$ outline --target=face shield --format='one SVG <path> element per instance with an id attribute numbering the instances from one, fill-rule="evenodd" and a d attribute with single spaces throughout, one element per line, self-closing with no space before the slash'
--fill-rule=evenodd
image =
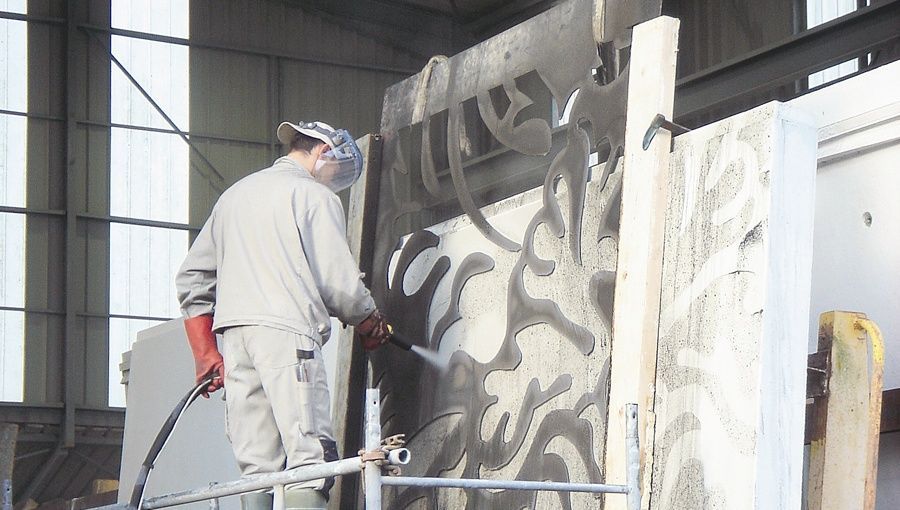
<path id="1" fill-rule="evenodd" d="M 318 122 L 300 122 L 296 124 L 285 122 L 278 127 L 278 138 L 282 143 L 289 144 L 296 131 L 324 142 L 327 146 L 326 150 L 321 154 L 311 172 L 314 179 L 329 188 L 336 193 L 349 187 L 361 176 L 362 166 L 362 155 L 351 134 L 343 129 L 334 129 L 329 124 Z"/>
<path id="2" fill-rule="evenodd" d="M 361 176 L 362 166 L 362 157 L 360 151 L 353 138 L 346 130 L 340 129 L 333 132 L 331 139 L 333 143 L 328 143 L 329 149 L 322 153 L 316 163 L 313 174 L 315 180 L 328 187 L 336 193 L 349 187 Z"/>

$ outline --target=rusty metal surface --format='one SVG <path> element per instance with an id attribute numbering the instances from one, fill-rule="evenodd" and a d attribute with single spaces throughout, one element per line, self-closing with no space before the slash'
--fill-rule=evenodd
<path id="1" fill-rule="evenodd" d="M 582 266 L 582 243 L 616 242 L 621 178 L 611 179 L 622 153 L 631 25 L 660 14 L 660 1 L 595 3 L 589 0 L 572 0 L 449 59 L 435 60 L 427 70 L 390 88 L 386 93 L 382 118 L 383 154 L 371 289 L 379 306 L 402 328 L 404 336 L 436 350 L 448 328 L 459 319 L 458 303 L 462 289 L 473 276 L 497 270 L 493 257 L 475 250 L 453 272 L 449 309 L 437 321 L 429 336 L 428 316 L 436 288 L 452 269 L 449 257 L 436 258 L 418 290 L 409 295 L 402 289 L 405 274 L 418 255 L 439 245 L 440 237 L 422 229 L 463 213 L 493 245 L 517 255 L 505 288 L 507 320 L 500 349 L 491 361 L 482 364 L 460 349 L 453 354 L 446 374 L 435 371 L 404 350 L 382 349 L 372 354 L 373 380 L 385 396 L 382 417 L 386 433 L 404 432 L 412 436 L 426 427 L 444 427 L 446 435 L 430 462 L 430 476 L 458 465 L 461 477 L 478 477 L 480 469 L 498 469 L 518 461 L 517 479 L 568 481 L 571 469 L 562 457 L 545 452 L 550 440 L 561 436 L 574 446 L 587 473 L 590 483 L 603 481 L 595 446 L 606 434 L 578 416 L 591 405 L 605 416 L 610 370 L 608 357 L 588 390 L 572 409 L 553 409 L 533 424 L 536 409 L 570 389 L 577 374 L 561 373 L 543 389 L 536 379 L 521 389 L 521 407 L 512 419 L 505 413 L 489 438 L 479 433 L 486 410 L 498 400 L 486 391 L 485 380 L 491 372 L 516 370 L 523 358 L 515 336 L 526 328 L 544 323 L 585 357 L 597 349 L 597 334 L 609 339 L 615 272 L 598 270 L 579 284 L 589 288 L 590 300 L 585 309 L 595 312 L 603 331 L 593 330 L 567 316 L 554 300 L 535 298 L 525 288 L 524 271 L 541 276 L 553 274 L 557 264 L 535 253 L 535 235 L 540 226 L 560 240 L 574 264 Z M 531 219 L 520 241 L 498 231 L 478 208 L 536 187 L 542 187 L 542 206 Z M 518 508 L 535 505 L 535 493 L 466 491 L 467 508 Z M 609 190 L 600 222 L 582 233 L 585 198 L 589 181 Z M 394 509 L 415 503 L 437 508 L 435 491 L 411 488 L 395 494 Z M 564 183 L 570 205 L 562 209 L 555 192 Z M 388 267 L 392 256 L 402 246 L 390 283 Z M 591 176 L 590 154 L 596 153 L 601 164 Z M 570 495 L 560 494 L 562 508 L 571 508 Z M 564 109 L 569 110 L 569 122 L 559 122 Z"/>

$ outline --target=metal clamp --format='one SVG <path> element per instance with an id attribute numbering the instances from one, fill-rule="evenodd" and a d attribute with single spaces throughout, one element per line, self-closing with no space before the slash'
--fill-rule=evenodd
<path id="1" fill-rule="evenodd" d="M 667 120 L 665 116 L 661 114 L 657 114 L 651 122 L 643 138 L 643 150 L 647 150 L 659 129 L 664 129 L 670 132 L 674 135 L 678 135 L 686 133 L 690 131 L 690 129 Z"/>

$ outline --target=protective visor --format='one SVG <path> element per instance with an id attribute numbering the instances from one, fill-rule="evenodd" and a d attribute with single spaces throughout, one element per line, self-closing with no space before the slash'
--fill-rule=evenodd
<path id="1" fill-rule="evenodd" d="M 321 155 L 312 172 L 314 179 L 330 188 L 336 193 L 347 188 L 355 182 L 361 174 L 362 168 L 362 157 L 359 149 L 350 133 L 343 129 L 335 129 L 322 121 L 306 122 L 301 121 L 297 123 L 285 122 L 280 124 L 277 130 L 277 135 L 282 144 L 289 145 L 296 132 L 323 141 L 330 149 Z"/>
<path id="2" fill-rule="evenodd" d="M 362 170 L 362 155 L 352 136 L 345 130 L 339 129 L 334 131 L 330 137 L 329 149 L 320 156 L 313 173 L 315 180 L 328 187 L 336 193 L 349 187 L 360 177 Z"/>

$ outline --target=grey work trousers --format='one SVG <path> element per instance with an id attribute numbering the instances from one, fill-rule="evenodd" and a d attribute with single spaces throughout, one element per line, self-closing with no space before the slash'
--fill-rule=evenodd
<path id="1" fill-rule="evenodd" d="M 227 433 L 243 476 L 280 471 L 338 459 L 332 430 L 329 395 L 325 370 L 320 347 L 315 341 L 304 335 L 264 326 L 240 326 L 226 329 L 223 334 L 224 353 Z M 334 481 L 329 479 L 300 483 L 286 488 L 313 488 L 327 493 Z"/>

